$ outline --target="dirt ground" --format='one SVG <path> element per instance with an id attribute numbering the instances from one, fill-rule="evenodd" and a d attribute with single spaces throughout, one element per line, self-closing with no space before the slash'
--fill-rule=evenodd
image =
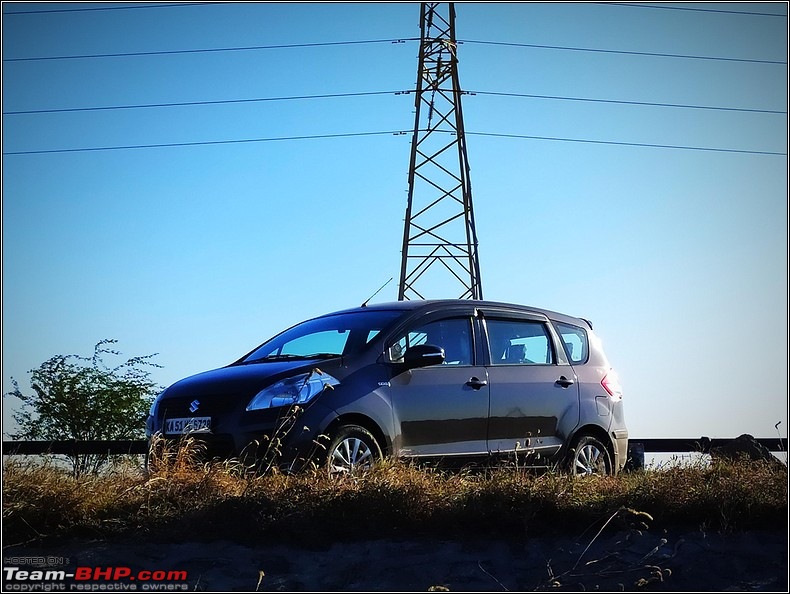
<path id="1" fill-rule="evenodd" d="M 698 531 L 657 532 L 617 531 L 584 534 L 579 537 L 543 537 L 503 540 L 388 539 L 299 546 L 262 542 L 254 546 L 225 541 L 157 543 L 129 540 L 100 541 L 78 540 L 45 547 L 31 545 L 4 547 L 4 591 L 30 591 L 35 581 L 18 579 L 21 573 L 9 573 L 8 567 L 19 567 L 20 571 L 61 570 L 83 576 L 99 567 L 98 579 L 53 581 L 49 590 L 146 590 L 193 591 L 390 592 L 465 591 L 485 592 L 550 590 L 583 591 L 655 590 L 662 591 L 788 591 L 788 534 L 785 526 L 776 531 L 720 535 Z M 108 568 L 131 573 L 116 580 L 106 577 Z M 166 576 L 173 571 L 187 574 Z M 185 527 L 186 534 L 196 527 Z"/>

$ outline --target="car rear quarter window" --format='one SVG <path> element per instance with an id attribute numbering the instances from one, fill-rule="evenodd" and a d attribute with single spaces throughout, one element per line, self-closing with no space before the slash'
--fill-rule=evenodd
<path id="1" fill-rule="evenodd" d="M 587 361 L 589 354 L 589 342 L 588 335 L 585 329 L 574 325 L 556 322 L 556 327 L 559 333 L 566 353 L 571 363 L 583 363 Z"/>
<path id="2" fill-rule="evenodd" d="M 487 319 L 486 324 L 488 334 L 491 363 L 495 365 L 515 365 L 548 364 L 554 363 L 554 354 L 551 344 L 551 340 L 545 324 L 537 321 L 521 320 Z"/>

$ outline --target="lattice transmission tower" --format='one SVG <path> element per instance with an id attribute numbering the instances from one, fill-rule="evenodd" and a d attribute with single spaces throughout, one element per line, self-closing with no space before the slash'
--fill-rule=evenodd
<path id="1" fill-rule="evenodd" d="M 454 297 L 474 299 L 482 299 L 478 246 L 475 228 L 468 161 L 462 114 L 455 28 L 455 11 L 453 3 L 421 3 L 421 35 L 415 103 L 416 111 L 410 158 L 408 198 L 404 230 L 398 300 Z"/>

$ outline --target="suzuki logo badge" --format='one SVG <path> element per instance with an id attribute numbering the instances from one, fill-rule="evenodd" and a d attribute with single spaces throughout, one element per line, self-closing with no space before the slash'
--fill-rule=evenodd
<path id="1" fill-rule="evenodd" d="M 195 413 L 198 409 L 201 403 L 197 400 L 195 400 L 191 402 L 189 406 L 189 410 L 191 413 Z"/>

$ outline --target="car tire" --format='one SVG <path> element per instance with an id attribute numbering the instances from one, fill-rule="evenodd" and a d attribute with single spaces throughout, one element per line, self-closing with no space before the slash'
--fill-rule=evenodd
<path id="1" fill-rule="evenodd" d="M 327 450 L 326 467 L 330 476 L 336 476 L 353 475 L 369 469 L 383 457 L 381 449 L 377 441 L 367 429 L 357 425 L 345 425 L 338 428 L 334 433 Z"/>
<path id="2" fill-rule="evenodd" d="M 570 472 L 575 476 L 605 475 L 609 475 L 613 474 L 613 465 L 611 456 L 607 447 L 597 438 L 590 435 L 583 435 L 576 439 L 574 445 L 569 453 L 567 464 Z"/>

